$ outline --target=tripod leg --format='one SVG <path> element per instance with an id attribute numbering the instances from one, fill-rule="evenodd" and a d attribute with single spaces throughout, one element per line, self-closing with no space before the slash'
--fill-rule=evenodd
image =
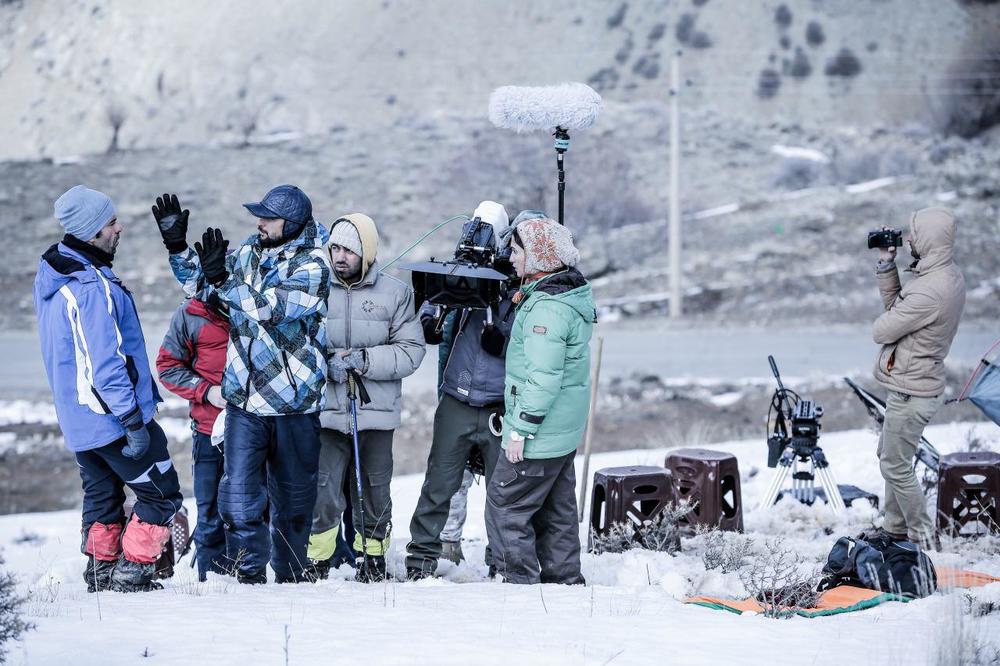
<path id="1" fill-rule="evenodd" d="M 837 514 L 845 510 L 845 504 L 829 467 L 818 468 L 819 476 L 831 507 Z"/>
<path id="2" fill-rule="evenodd" d="M 779 491 L 783 485 L 791 467 L 781 464 L 774 472 L 771 482 L 765 495 L 758 506 L 758 509 L 763 509 L 772 506 L 775 502 Z"/>

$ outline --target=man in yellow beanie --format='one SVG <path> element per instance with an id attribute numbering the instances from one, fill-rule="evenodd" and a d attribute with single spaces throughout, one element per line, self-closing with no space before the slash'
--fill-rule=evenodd
<path id="1" fill-rule="evenodd" d="M 418 369 L 425 352 L 423 332 L 416 315 L 412 288 L 390 275 L 381 274 L 376 260 L 379 240 L 375 222 L 369 216 L 355 212 L 334 221 L 326 248 L 334 271 L 327 320 L 328 379 L 326 408 L 321 412 L 321 447 L 318 492 L 308 553 L 316 576 L 327 577 L 346 503 L 344 492 L 345 478 L 349 472 L 355 530 L 364 524 L 364 533 L 354 534 L 354 550 L 359 554 L 356 578 L 363 583 L 384 580 L 386 573 L 384 555 L 388 548 L 391 529 L 390 482 L 393 468 L 392 449 L 393 432 L 401 423 L 401 380 Z M 358 431 L 363 498 L 358 498 L 353 457 L 352 420 L 347 395 L 347 377 L 350 372 L 359 373 L 372 402 L 358 406 Z"/>

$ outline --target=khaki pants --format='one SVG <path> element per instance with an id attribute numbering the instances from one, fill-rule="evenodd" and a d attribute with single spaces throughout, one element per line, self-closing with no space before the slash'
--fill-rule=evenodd
<path id="1" fill-rule="evenodd" d="M 933 524 L 928 514 L 924 495 L 913 468 L 914 459 L 923 430 L 942 404 L 943 397 L 917 397 L 890 390 L 888 394 L 885 417 L 877 451 L 881 473 L 885 481 L 884 520 L 883 528 L 889 532 L 907 535 L 910 540 L 919 542 L 930 538 L 934 532 Z"/>

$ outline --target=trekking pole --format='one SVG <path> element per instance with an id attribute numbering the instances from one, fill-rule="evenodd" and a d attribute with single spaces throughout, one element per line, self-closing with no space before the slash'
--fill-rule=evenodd
<path id="1" fill-rule="evenodd" d="M 360 391 L 363 404 L 367 404 L 370 400 L 366 391 L 355 370 L 349 370 L 348 375 L 347 390 L 352 422 L 352 435 L 358 500 L 360 507 L 360 532 L 362 539 L 362 562 L 367 563 L 366 536 L 364 518 L 364 508 L 362 477 L 358 431 L 357 408 L 357 398 Z"/>
<path id="2" fill-rule="evenodd" d="M 596 407 L 603 348 L 603 337 L 598 337 L 597 352 L 597 357 L 592 380 L 589 411 L 584 443 L 584 458 L 582 480 L 579 503 L 579 522 L 583 523 L 585 512 L 585 502 L 589 479 L 589 463 L 591 451 L 593 429 Z"/>

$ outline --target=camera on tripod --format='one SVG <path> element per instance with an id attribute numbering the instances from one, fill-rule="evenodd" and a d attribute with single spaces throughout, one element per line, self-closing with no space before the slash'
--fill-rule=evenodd
<path id="1" fill-rule="evenodd" d="M 868 235 L 868 249 L 880 248 L 884 249 L 892 247 L 898 247 L 902 246 L 902 231 L 895 229 L 884 229 L 886 230 L 871 231 Z"/>
<path id="2" fill-rule="evenodd" d="M 466 222 L 452 260 L 446 261 L 437 261 L 432 257 L 430 261 L 405 264 L 400 267 L 411 271 L 416 305 L 418 309 L 425 301 L 445 309 L 452 308 L 489 309 L 498 303 L 508 276 L 495 268 L 501 264 L 502 257 L 498 257 L 498 245 L 493 226 L 477 217 Z"/>
<path id="3" fill-rule="evenodd" d="M 836 512 L 844 509 L 843 498 L 830 470 L 829 463 L 818 442 L 821 428 L 823 409 L 812 400 L 803 399 L 795 392 L 784 387 L 774 357 L 769 355 L 768 360 L 778 386 L 772 398 L 768 416 L 769 434 L 767 441 L 768 451 L 768 468 L 777 468 L 767 492 L 761 503 L 761 508 L 773 505 L 781 495 L 781 491 L 786 478 L 790 475 L 792 479 L 791 495 L 800 502 L 811 505 L 820 496 L 826 497 Z M 819 479 L 822 491 L 814 486 Z"/>

